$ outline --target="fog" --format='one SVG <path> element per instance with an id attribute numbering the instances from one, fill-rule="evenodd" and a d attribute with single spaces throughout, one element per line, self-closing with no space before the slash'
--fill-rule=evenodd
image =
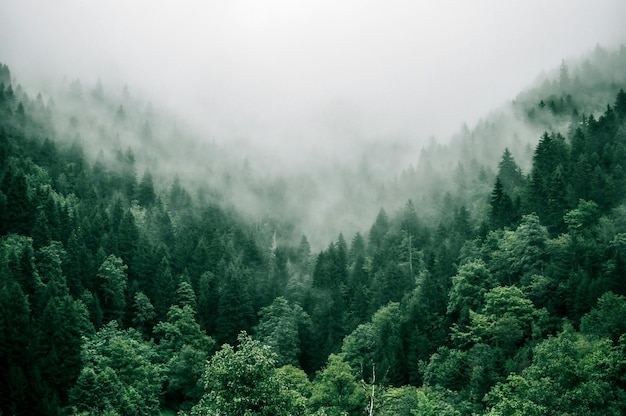
<path id="1" fill-rule="evenodd" d="M 60 132 L 70 137 L 80 136 L 93 157 L 102 149 L 132 147 L 137 153 L 139 175 L 147 167 L 167 182 L 176 174 L 193 187 L 213 187 L 230 204 L 256 218 L 275 217 L 298 224 L 315 248 L 321 248 L 341 231 L 347 234 L 367 230 L 381 206 L 392 212 L 412 197 L 425 196 L 433 186 L 442 183 L 431 170 L 414 170 L 424 146 L 437 169 L 452 172 L 461 158 L 494 167 L 501 150 L 499 140 L 508 140 L 516 156 L 530 157 L 528 144 L 540 136 L 511 115 L 492 117 L 492 112 L 510 102 L 545 71 L 553 73 L 563 59 L 569 62 L 601 45 L 610 48 L 626 42 L 626 4 L 623 0 L 577 1 L 388 1 L 368 0 L 335 2 L 290 0 L 174 1 L 6 0 L 0 3 L 0 61 L 9 65 L 17 81 L 24 83 L 33 96 L 39 90 L 52 96 L 69 87 L 79 78 L 88 98 L 57 106 Z M 463 139 L 480 135 L 485 143 L 479 156 L 466 154 Z M 422 204 L 421 216 L 440 211 L 444 189 L 437 190 L 440 199 Z M 101 82 L 108 98 L 106 102 L 95 102 L 88 92 Z M 150 123 L 154 140 L 149 150 L 141 143 L 144 123 Z M 113 113 L 122 102 L 129 117 L 125 125 L 116 124 Z M 78 128 L 68 128 L 68 119 L 79 112 L 86 121 Z M 492 183 L 488 179 L 478 187 L 486 196 Z M 456 138 L 456 148 L 437 148 L 436 143 L 452 143 Z M 415 176 L 431 176 L 428 185 Z M 245 176 L 248 162 L 254 179 Z M 493 118 L 481 127 L 484 117 Z"/>
<path id="2" fill-rule="evenodd" d="M 542 70 L 556 66 L 560 60 L 592 49 L 597 43 L 607 47 L 626 38 L 626 3 L 620 0 L 584 1 L 443 1 L 431 2 L 366 0 L 338 2 L 334 1 L 242 0 L 227 1 L 61 0 L 50 2 L 38 0 L 6 0 L 0 6 L 0 58 L 25 78 L 52 74 L 91 82 L 115 78 L 180 112 L 182 117 L 200 124 L 207 137 L 221 141 L 245 139 L 291 153 L 311 146 L 334 149 L 337 141 L 401 139 L 424 143 L 432 137 L 443 142 L 464 123 L 471 125 L 495 107 L 512 98 Z"/>

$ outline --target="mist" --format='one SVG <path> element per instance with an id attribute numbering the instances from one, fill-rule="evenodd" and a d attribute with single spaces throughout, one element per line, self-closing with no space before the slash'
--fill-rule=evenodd
<path id="1" fill-rule="evenodd" d="M 21 74 L 31 77 L 64 76 L 94 83 L 96 79 L 121 81 L 144 92 L 151 100 L 166 104 L 213 139 L 220 141 L 245 139 L 286 154 L 288 159 L 304 147 L 333 149 L 337 142 L 404 139 L 424 144 L 432 137 L 444 142 L 464 124 L 474 125 L 481 116 L 511 98 L 531 81 L 537 73 L 568 57 L 592 49 L 596 44 L 611 45 L 626 38 L 626 3 L 618 1 L 499 2 L 495 1 L 463 2 L 302 1 L 162 2 L 134 1 L 85 2 L 77 0 L 46 1 L 5 1 L 0 8 L 0 47 L 2 59 Z"/>
<path id="2" fill-rule="evenodd" d="M 509 102 L 537 79 L 537 75 L 594 49 L 598 45 L 613 47 L 626 40 L 626 3 L 618 0 L 587 1 L 433 2 L 387 1 L 254 1 L 204 2 L 191 0 L 154 2 L 113 0 L 105 2 L 23 0 L 3 2 L 0 6 L 0 57 L 31 90 L 51 91 L 59 79 L 66 86 L 79 78 L 86 92 L 101 82 L 107 94 L 137 116 L 134 126 L 100 128 L 100 133 L 83 126 L 81 136 L 90 140 L 94 156 L 104 146 L 103 137 L 115 138 L 117 148 L 140 147 L 138 131 L 147 119 L 163 147 L 150 156 L 139 158 L 139 176 L 144 168 L 170 175 L 227 190 L 228 202 L 258 218 L 267 215 L 287 216 L 302 227 L 318 249 L 341 231 L 365 230 L 381 206 L 395 209 L 407 200 L 416 183 L 392 196 L 378 188 L 417 165 L 423 148 L 429 147 L 431 156 L 437 144 L 447 143 L 475 128 L 482 132 L 481 119 Z M 264 184 L 215 179 L 215 173 L 230 172 L 248 164 Z M 499 135 L 539 137 L 508 118 Z M 106 109 L 108 116 L 93 115 L 93 125 L 104 125 L 117 106 Z M 157 117 L 147 117 L 146 102 L 153 102 Z M 483 160 L 497 158 L 501 150 L 492 147 Z M 270 196 L 249 193 L 254 188 L 276 191 Z M 457 164 L 449 157 L 450 166 L 435 166 L 452 172 Z M 67 110 L 67 118 L 81 107 L 79 102 Z M 133 100 L 121 93 L 125 85 Z"/>

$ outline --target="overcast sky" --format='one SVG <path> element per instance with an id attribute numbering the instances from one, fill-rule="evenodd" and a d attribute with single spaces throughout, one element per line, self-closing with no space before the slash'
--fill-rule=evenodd
<path id="1" fill-rule="evenodd" d="M 626 0 L 523 0 L 424 1 L 376 0 L 203 0 L 1 0 L 0 5 L 0 60 L 26 76 L 42 71 L 81 79 L 86 85 L 100 78 L 106 86 L 108 79 L 122 80 L 185 112 L 188 116 L 203 120 L 211 137 L 221 140 L 242 135 L 257 140 L 315 140 L 325 135 L 368 136 L 368 139 L 401 136 L 415 140 L 426 140 L 432 136 L 444 141 L 466 121 L 470 126 L 492 109 L 512 98 L 543 70 L 558 66 L 562 58 L 577 57 L 599 45 L 611 47 L 626 41 Z"/>

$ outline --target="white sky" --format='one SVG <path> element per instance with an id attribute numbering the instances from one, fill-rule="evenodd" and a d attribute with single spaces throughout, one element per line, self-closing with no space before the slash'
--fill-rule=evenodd
<path id="1" fill-rule="evenodd" d="M 322 140 L 325 135 L 367 136 L 385 138 L 396 136 L 424 141 L 433 135 L 444 141 L 465 122 L 471 125 L 531 83 L 540 71 L 558 66 L 562 58 L 577 57 L 599 45 L 610 47 L 626 41 L 626 0 L 474 0 L 470 1 L 334 0 L 176 0 L 0 0 L 0 60 L 16 70 L 17 75 L 43 72 L 81 78 L 87 86 L 98 78 L 107 86 L 107 79 L 121 80 L 202 121 L 211 137 L 220 140 L 241 136 L 276 142 L 300 140 Z"/>

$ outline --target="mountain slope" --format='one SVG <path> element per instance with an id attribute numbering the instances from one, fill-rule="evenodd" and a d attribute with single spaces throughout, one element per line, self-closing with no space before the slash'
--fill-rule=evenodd
<path id="1" fill-rule="evenodd" d="M 624 48 L 612 53 L 597 50 L 587 63 L 562 67 L 541 86 L 523 93 L 510 105 L 444 145 L 434 143 L 422 151 L 417 165 L 397 174 L 372 164 L 367 152 L 386 153 L 366 148 L 358 167 L 336 165 L 319 174 L 257 176 L 254 159 L 243 166 L 235 149 L 199 144 L 170 118 L 123 92 L 113 95 L 99 83 L 87 94 L 76 80 L 57 96 L 30 98 L 23 87 L 14 85 L 8 67 L 0 66 L 0 359 L 7 370 L 0 378 L 0 408 L 3 414 L 145 414 L 170 409 L 200 414 L 222 411 L 282 414 L 359 414 L 373 404 L 381 415 L 431 411 L 440 414 L 497 414 L 513 412 L 616 414 L 624 407 L 624 295 L 626 152 L 626 77 L 617 70 L 626 56 Z M 313 248 L 301 231 L 327 219 L 328 212 L 337 216 L 321 249 Z M 328 196 L 330 203 L 308 208 L 307 203 Z M 173 136 L 181 148 L 171 154 Z M 210 160 L 208 168 L 195 168 Z"/>

